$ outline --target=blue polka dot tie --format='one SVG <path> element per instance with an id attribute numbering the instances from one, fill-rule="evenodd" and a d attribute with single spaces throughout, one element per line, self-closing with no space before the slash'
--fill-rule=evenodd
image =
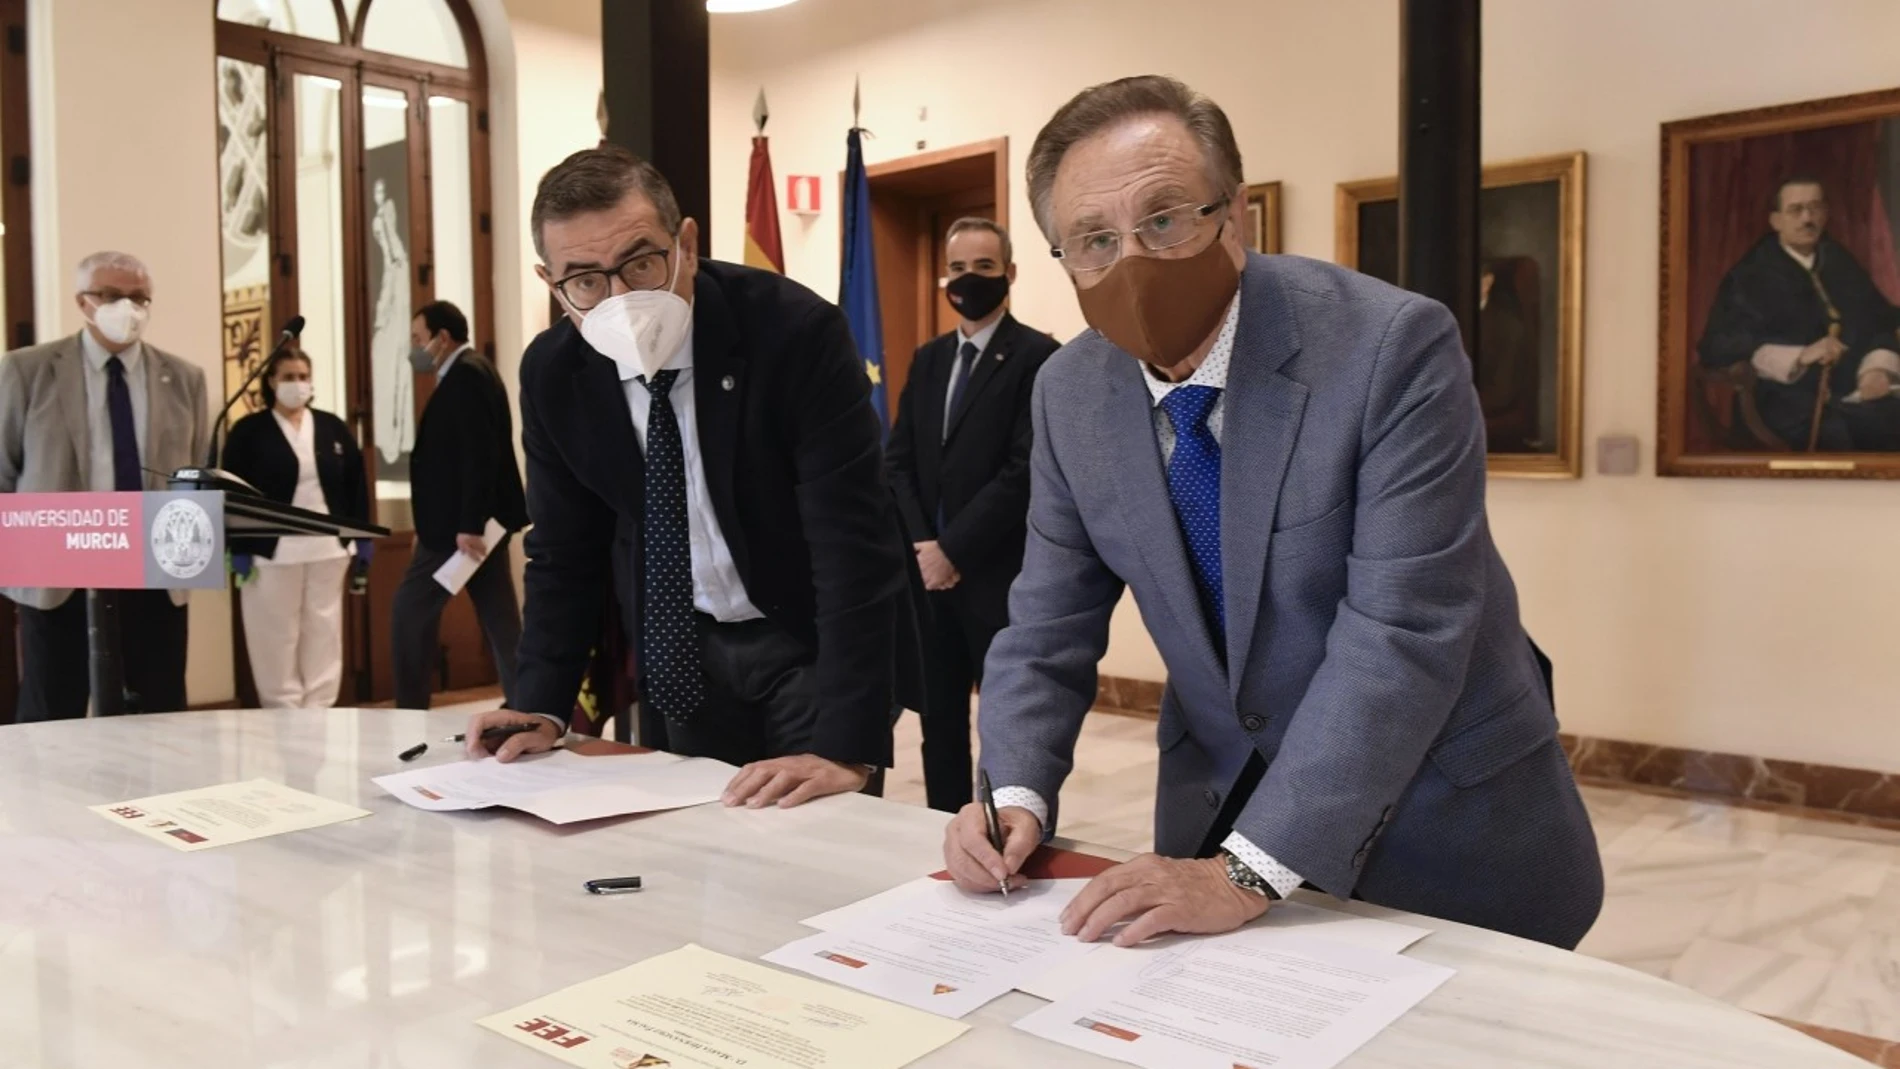
<path id="1" fill-rule="evenodd" d="M 1175 431 L 1175 444 L 1167 469 L 1168 492 L 1184 536 L 1192 569 L 1216 636 L 1225 636 L 1224 600 L 1220 532 L 1220 482 L 1221 448 L 1207 425 L 1207 418 L 1222 391 L 1214 387 L 1190 385 L 1173 389 L 1161 402 Z"/>
<path id="2" fill-rule="evenodd" d="M 643 531 L 643 606 L 640 649 L 644 699 L 648 706 L 672 722 L 687 723 L 700 708 L 704 695 L 694 598 L 683 447 L 680 429 L 668 395 L 680 372 L 668 369 L 655 374 L 646 385 L 651 399 L 646 441 Z"/>

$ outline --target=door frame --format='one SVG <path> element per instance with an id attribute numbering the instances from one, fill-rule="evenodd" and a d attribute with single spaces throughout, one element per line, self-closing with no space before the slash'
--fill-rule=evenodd
<path id="1" fill-rule="evenodd" d="M 939 281 L 942 271 L 935 252 L 943 235 L 933 233 L 932 214 L 949 199 L 966 195 L 994 205 L 994 222 L 1009 229 L 1009 142 L 1006 136 L 921 153 L 866 166 L 884 347 L 884 375 L 891 418 L 895 420 L 915 349 L 931 336 L 927 331 L 940 295 Z"/>

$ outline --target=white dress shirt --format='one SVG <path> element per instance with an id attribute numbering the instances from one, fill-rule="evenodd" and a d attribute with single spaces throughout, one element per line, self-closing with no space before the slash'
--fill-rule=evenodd
<path id="1" fill-rule="evenodd" d="M 975 345 L 976 352 L 972 359 L 980 358 L 991 342 L 1001 322 L 1000 314 L 996 319 L 973 335 L 965 336 L 961 322 L 957 329 L 957 341 L 953 356 L 953 361 L 943 403 L 944 407 L 943 436 L 946 441 L 952 414 L 951 405 L 957 391 L 956 385 L 965 373 L 965 362 L 962 356 L 963 347 L 966 343 Z"/>
<path id="2" fill-rule="evenodd" d="M 329 509 L 320 484 L 314 437 L 315 419 L 307 409 L 295 425 L 277 408 L 271 410 L 274 421 L 292 448 L 298 462 L 298 476 L 291 505 L 321 514 L 328 514 Z M 348 555 L 338 539 L 321 535 L 280 536 L 273 558 L 259 558 L 259 565 L 303 564 L 342 558 Z"/>
<path id="3" fill-rule="evenodd" d="M 109 492 L 116 489 L 112 427 L 108 403 L 109 373 L 105 367 L 112 356 L 87 329 L 81 331 L 81 345 L 84 362 L 89 448 L 89 488 L 96 492 Z M 118 355 L 125 368 L 124 375 L 129 392 L 139 456 L 142 464 L 147 454 L 149 400 L 147 362 L 142 342 L 130 346 Z"/>
<path id="4" fill-rule="evenodd" d="M 1217 442 L 1221 441 L 1226 384 L 1237 330 L 1240 300 L 1237 293 L 1211 350 L 1189 378 L 1179 383 L 1167 382 L 1144 367 L 1144 376 L 1153 400 L 1153 421 L 1164 464 L 1170 462 L 1177 435 L 1161 402 L 1170 392 L 1184 385 L 1208 386 L 1222 391 L 1207 416 L 1207 427 Z M 1304 882 L 1300 876 L 1236 832 L 1231 832 L 1221 844 L 1243 863 L 1267 881 L 1282 897 L 1290 894 Z M 1014 805 L 1031 811 L 1048 832 L 1049 806 L 1037 792 L 1023 787 L 1002 787 L 992 795 L 998 807 Z"/>
<path id="5" fill-rule="evenodd" d="M 694 397 L 693 336 L 690 329 L 680 349 L 661 369 L 680 371 L 667 395 L 681 434 L 685 472 L 690 546 L 695 608 L 725 624 L 764 617 L 750 601 L 714 510 L 697 438 L 696 405 Z M 616 363 L 641 449 L 645 453 L 652 398 L 646 387 L 646 377 L 628 364 Z"/>
<path id="6" fill-rule="evenodd" d="M 447 357 L 442 362 L 437 368 L 435 373 L 439 383 L 443 379 L 462 353 L 469 351 L 473 348 L 472 343 L 464 343 Z"/>

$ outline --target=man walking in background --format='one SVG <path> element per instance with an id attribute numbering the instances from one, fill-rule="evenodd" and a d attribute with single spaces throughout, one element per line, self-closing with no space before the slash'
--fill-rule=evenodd
<path id="1" fill-rule="evenodd" d="M 1028 508 L 1032 389 L 1038 370 L 1058 345 L 1050 336 L 1020 324 L 1007 310 L 1008 292 L 1016 273 L 1008 231 L 989 219 L 965 217 L 950 225 L 945 242 L 947 297 L 960 316 L 959 327 L 918 347 L 901 397 L 897 419 L 887 447 L 890 474 L 929 595 L 934 632 L 926 648 L 926 712 L 923 718 L 923 757 L 929 806 L 953 813 L 971 800 L 970 691 L 981 680 L 983 663 L 992 639 L 1008 623 L 1008 589 L 1022 566 Z"/>
<path id="2" fill-rule="evenodd" d="M 76 270 L 75 299 L 87 324 L 79 334 L 9 354 L 0 363 L 0 493 L 164 490 L 166 472 L 202 462 L 209 439 L 204 374 L 195 366 L 142 341 L 153 298 L 152 274 L 138 258 L 115 251 L 85 257 Z M 5 594 L 20 605 L 21 676 L 18 718 L 21 722 L 84 717 L 90 696 L 86 597 L 64 589 L 8 589 Z M 139 590 L 119 593 L 124 676 L 129 709 L 144 713 L 184 709 L 188 617 L 185 591 Z"/>
<path id="3" fill-rule="evenodd" d="M 470 345 L 467 317 L 450 302 L 438 301 L 419 309 L 412 322 L 411 362 L 417 374 L 433 372 L 439 381 L 421 417 L 410 466 L 416 539 L 415 552 L 394 598 L 392 629 L 396 703 L 399 708 L 428 708 L 439 651 L 439 620 L 451 594 L 434 579 L 435 572 L 458 550 L 482 562 L 466 585 L 497 667 L 505 697 L 512 701 L 522 621 L 507 552 L 510 536 L 528 525 L 523 489 L 514 453 L 512 419 L 505 389 L 495 368 Z M 496 544 L 488 545 L 483 532 L 491 518 L 505 531 Z"/>

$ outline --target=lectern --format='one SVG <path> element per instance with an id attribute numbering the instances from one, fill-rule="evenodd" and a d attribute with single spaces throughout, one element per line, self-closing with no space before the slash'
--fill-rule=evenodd
<path id="1" fill-rule="evenodd" d="M 168 491 L 83 493 L 17 493 L 0 496 L 0 588 L 84 590 L 87 597 L 91 694 L 95 716 L 116 715 L 126 712 L 116 591 L 144 589 L 219 589 L 225 586 L 224 548 L 227 534 L 271 537 L 315 535 L 354 539 L 387 537 L 389 530 L 368 523 L 338 519 L 235 489 L 209 471 L 188 469 L 172 479 Z"/>

